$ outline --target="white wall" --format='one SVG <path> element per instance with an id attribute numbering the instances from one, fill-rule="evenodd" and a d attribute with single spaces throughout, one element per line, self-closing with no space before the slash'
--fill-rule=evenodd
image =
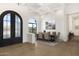
<path id="1" fill-rule="evenodd" d="M 74 32 L 74 27 L 73 29 L 74 25 L 73 23 L 74 17 L 79 16 L 79 6 L 78 8 L 79 4 L 79 3 L 72 3 L 71 5 L 70 3 L 68 7 L 67 5 L 66 11 L 67 17 L 68 15 L 69 27 L 69 32 Z M 77 23 L 77 22 L 76 21 L 76 23 Z"/>
<path id="2" fill-rule="evenodd" d="M 57 17 L 56 22 L 56 31 L 61 33 L 61 34 L 60 38 L 64 41 L 67 41 L 68 39 L 68 30 L 67 26 L 68 28 L 67 24 L 68 26 L 67 22 L 67 18 L 65 14 L 64 9 L 61 10 L 61 9 L 57 11 L 56 14 L 56 19 Z"/>
<path id="3" fill-rule="evenodd" d="M 56 30 L 47 30 L 46 30 L 45 26 L 46 26 L 45 23 L 46 22 L 48 22 L 54 24 L 54 20 L 56 25 L 56 18 L 55 20 L 54 16 L 50 15 L 42 15 L 42 22 L 41 20 L 42 25 L 41 27 L 42 31 L 41 29 L 42 33 L 45 29 L 46 31 L 46 32 L 50 31 L 51 32 Z"/>
<path id="4" fill-rule="evenodd" d="M 73 16 L 69 15 L 69 32 L 72 32 L 73 30 L 72 21 L 72 17 Z"/>

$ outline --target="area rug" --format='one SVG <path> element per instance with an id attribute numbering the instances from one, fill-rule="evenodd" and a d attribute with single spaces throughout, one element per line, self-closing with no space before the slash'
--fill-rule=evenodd
<path id="1" fill-rule="evenodd" d="M 40 44 L 51 46 L 55 46 L 59 43 L 57 42 L 52 42 L 44 41 L 38 40 L 37 43 Z"/>

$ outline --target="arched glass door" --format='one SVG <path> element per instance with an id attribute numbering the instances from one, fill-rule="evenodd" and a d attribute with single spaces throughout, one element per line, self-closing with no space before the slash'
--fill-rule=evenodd
<path id="1" fill-rule="evenodd" d="M 6 11 L 2 13 L 0 17 L 1 21 L 0 19 L 0 29 L 1 27 L 0 32 L 1 35 L 0 36 L 0 46 L 3 46 L 12 44 L 17 43 L 21 43 L 22 41 L 22 20 L 21 16 L 17 13 L 13 11 Z"/>

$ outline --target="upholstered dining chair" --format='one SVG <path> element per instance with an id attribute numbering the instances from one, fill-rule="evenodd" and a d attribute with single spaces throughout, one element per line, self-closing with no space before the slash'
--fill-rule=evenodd
<path id="1" fill-rule="evenodd" d="M 60 32 L 58 32 L 56 36 L 55 41 L 58 41 L 60 37 Z"/>
<path id="2" fill-rule="evenodd" d="M 38 39 L 43 39 L 43 33 L 39 33 L 38 35 Z"/>
<path id="3" fill-rule="evenodd" d="M 45 34 L 44 32 L 44 40 L 45 40 L 49 41 L 50 39 L 50 32 L 46 32 Z"/>

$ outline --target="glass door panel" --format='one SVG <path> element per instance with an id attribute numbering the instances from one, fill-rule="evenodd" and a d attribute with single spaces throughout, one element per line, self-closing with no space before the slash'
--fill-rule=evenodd
<path id="1" fill-rule="evenodd" d="M 15 37 L 20 37 L 21 35 L 20 31 L 21 31 L 20 25 L 21 26 L 20 18 L 16 15 L 15 16 Z"/>
<path id="2" fill-rule="evenodd" d="M 11 20 L 10 16 L 11 18 L 10 13 L 6 15 L 5 15 L 3 19 L 3 39 L 8 38 L 12 37 L 11 36 L 11 32 L 10 34 L 11 31 L 11 27 L 10 29 L 11 26 L 10 24 Z"/>

